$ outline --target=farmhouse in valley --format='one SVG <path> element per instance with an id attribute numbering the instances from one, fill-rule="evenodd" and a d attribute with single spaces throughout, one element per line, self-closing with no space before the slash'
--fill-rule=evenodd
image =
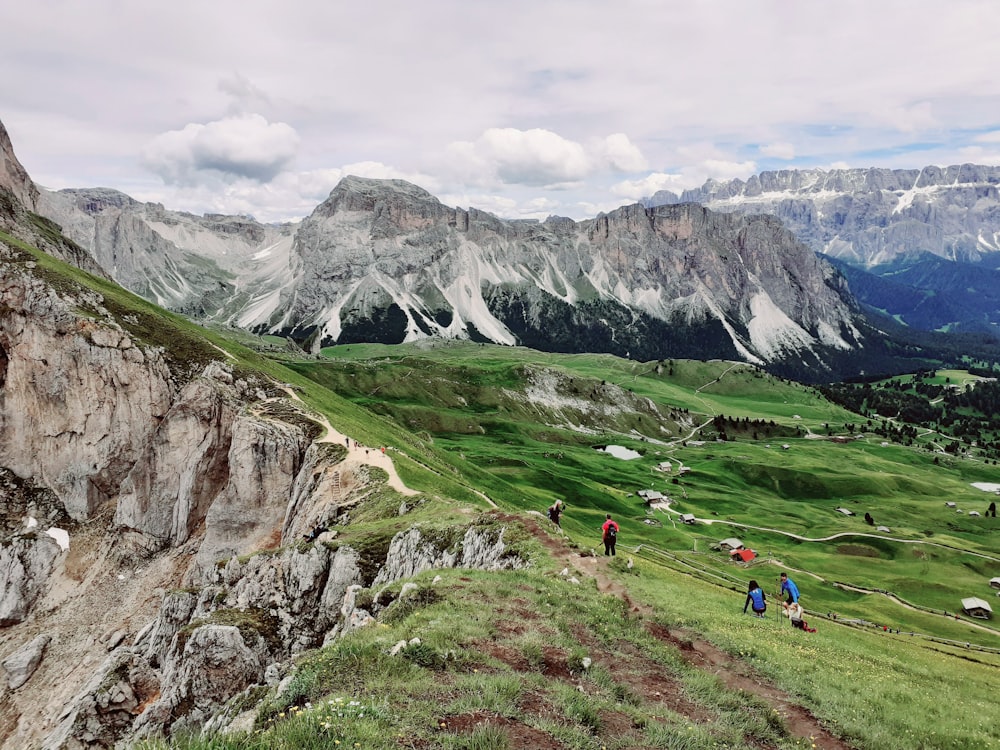
<path id="1" fill-rule="evenodd" d="M 992 610 L 988 602 L 976 597 L 962 598 L 962 608 L 965 613 L 972 617 L 983 619 L 990 619 L 992 614 Z"/>

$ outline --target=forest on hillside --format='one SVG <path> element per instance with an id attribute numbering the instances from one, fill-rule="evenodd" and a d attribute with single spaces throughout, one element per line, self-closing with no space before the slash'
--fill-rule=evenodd
<path id="1" fill-rule="evenodd" d="M 843 383 L 819 387 L 820 391 L 830 400 L 865 418 L 864 429 L 911 444 L 919 434 L 917 428 L 935 432 L 952 439 L 942 447 L 948 453 L 976 451 L 982 456 L 995 461 L 1000 457 L 1000 380 L 989 379 L 963 384 L 951 383 L 947 377 L 943 383 L 935 381 L 936 371 L 920 371 L 910 379 L 893 379 L 877 383 Z"/>

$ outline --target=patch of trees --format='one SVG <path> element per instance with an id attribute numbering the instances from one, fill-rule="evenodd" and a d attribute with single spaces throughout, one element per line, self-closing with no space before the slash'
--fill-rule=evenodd
<path id="1" fill-rule="evenodd" d="M 947 383 L 943 385 L 926 382 L 936 374 L 932 370 L 917 372 L 909 382 L 895 380 L 882 383 L 843 383 L 819 387 L 827 399 L 865 417 L 867 430 L 910 445 L 918 435 L 918 427 L 940 433 L 952 439 L 943 448 L 953 454 L 964 452 L 974 444 L 985 458 L 1000 459 L 1000 382 L 989 380 L 958 387 Z"/>
<path id="2" fill-rule="evenodd" d="M 757 440 L 763 440 L 781 437 L 794 437 L 800 434 L 798 429 L 778 424 L 771 420 L 730 417 L 723 415 L 716 415 L 713 419 L 713 427 L 721 439 L 729 441 L 738 438 Z"/>

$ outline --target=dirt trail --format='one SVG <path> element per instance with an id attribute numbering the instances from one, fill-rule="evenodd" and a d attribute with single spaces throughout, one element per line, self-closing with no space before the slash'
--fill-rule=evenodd
<path id="1" fill-rule="evenodd" d="M 829 732 L 809 710 L 795 703 L 791 696 L 756 673 L 751 666 L 739 660 L 700 637 L 699 633 L 676 627 L 668 628 L 654 621 L 652 608 L 631 598 L 626 587 L 609 576 L 607 570 L 608 558 L 588 550 L 584 552 L 568 548 L 564 539 L 543 528 L 548 522 L 541 519 L 522 519 L 521 520 L 546 548 L 559 565 L 594 578 L 599 592 L 621 598 L 635 617 L 645 621 L 646 629 L 655 637 L 676 646 L 681 656 L 689 665 L 712 672 L 729 688 L 743 691 L 759 698 L 772 705 L 782 718 L 792 735 L 808 741 L 816 750 L 851 750 L 852 746 Z M 620 548 L 618 553 L 627 559 L 630 553 Z"/>
<path id="2" fill-rule="evenodd" d="M 387 454 L 391 447 L 381 446 L 376 448 L 360 444 L 332 427 L 325 415 L 310 412 L 308 416 L 324 428 L 324 434 L 315 442 L 343 444 L 347 450 L 347 456 L 343 463 L 344 467 L 363 464 L 375 466 L 385 471 L 389 475 L 388 485 L 401 494 L 411 496 L 419 494 L 419 492 L 408 487 L 403 483 L 396 470 L 392 460 Z M 288 397 L 300 403 L 303 401 L 291 387 L 275 382 L 276 386 L 287 393 Z"/>
<path id="3" fill-rule="evenodd" d="M 403 483 L 396 470 L 391 457 L 386 453 L 393 448 L 381 447 L 372 447 L 361 445 L 355 440 L 349 438 L 333 428 L 325 417 L 320 417 L 319 421 L 325 429 L 325 433 L 316 441 L 344 445 L 347 449 L 347 456 L 342 465 L 348 467 L 352 464 L 366 464 L 375 466 L 385 471 L 389 475 L 388 485 L 400 493 L 409 497 L 420 493 L 408 487 Z"/>

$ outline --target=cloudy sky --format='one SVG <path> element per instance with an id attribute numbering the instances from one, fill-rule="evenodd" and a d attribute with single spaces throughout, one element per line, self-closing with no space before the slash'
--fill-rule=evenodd
<path id="1" fill-rule="evenodd" d="M 800 167 L 916 167 L 971 162 L 1000 165 L 1000 86 L 993 35 L 1000 26 L 1000 4 L 990 0 L 731 1 L 665 0 L 506 0 L 502 2 L 415 0 L 176 0 L 157 4 L 122 0 L 40 0 L 34 3 L 7 3 L 0 12 L 0 118 L 11 135 L 16 153 L 36 182 L 48 188 L 106 186 L 178 210 L 251 214 L 266 222 L 307 216 L 345 174 L 406 179 L 423 186 L 448 205 L 481 208 L 505 217 L 589 217 L 664 189 L 679 191 L 711 179 L 746 178 L 759 171 Z"/>

